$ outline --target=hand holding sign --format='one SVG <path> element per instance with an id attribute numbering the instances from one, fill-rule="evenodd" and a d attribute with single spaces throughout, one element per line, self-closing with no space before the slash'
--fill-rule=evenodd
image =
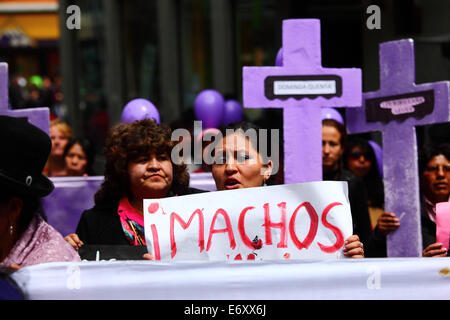
<path id="1" fill-rule="evenodd" d="M 144 199 L 144 216 L 148 251 L 158 260 L 265 260 L 295 258 L 334 258 L 339 256 L 345 240 L 352 234 L 352 226 L 350 210 L 345 182 L 327 181 L 223 191 L 163 199 Z M 357 249 L 350 246 L 349 250 Z"/>

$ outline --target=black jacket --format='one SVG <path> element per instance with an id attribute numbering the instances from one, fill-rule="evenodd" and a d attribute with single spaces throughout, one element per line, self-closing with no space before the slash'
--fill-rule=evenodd
<path id="1" fill-rule="evenodd" d="M 422 198 L 421 207 L 421 221 L 422 239 L 423 249 L 424 249 L 431 244 L 436 243 L 436 223 L 434 222 L 428 217 L 426 207 L 424 202 Z"/>
<path id="2" fill-rule="evenodd" d="M 84 244 L 107 245 L 130 245 L 130 244 L 123 231 L 119 216 L 117 212 L 120 199 L 112 199 L 109 201 L 105 201 L 96 205 L 92 208 L 83 212 L 77 227 L 76 233 L 80 239 Z M 188 188 L 187 192 L 184 195 L 206 192 L 206 191 L 193 188 Z"/>
<path id="3" fill-rule="evenodd" d="M 353 233 L 359 236 L 361 242 L 366 246 L 368 243 L 371 236 L 371 228 L 370 217 L 368 209 L 368 204 L 367 193 L 363 181 L 346 169 L 343 169 L 323 176 L 324 180 L 343 181 L 347 181 L 348 185 L 348 193 L 353 225 Z"/>
<path id="4" fill-rule="evenodd" d="M 431 220 L 427 215 L 427 213 L 424 201 L 421 198 L 421 223 L 422 243 L 424 250 L 427 246 L 436 242 L 436 223 Z M 387 246 L 386 237 L 377 233 L 377 229 L 375 228 L 370 246 L 369 253 L 368 257 L 387 257 Z"/>

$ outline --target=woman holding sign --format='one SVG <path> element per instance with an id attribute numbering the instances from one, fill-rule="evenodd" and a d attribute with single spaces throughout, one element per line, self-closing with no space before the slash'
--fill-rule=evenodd
<path id="1" fill-rule="evenodd" d="M 217 190 L 230 190 L 242 188 L 260 187 L 267 184 L 272 174 L 273 164 L 271 160 L 264 159 L 260 151 L 257 147 L 259 145 L 259 128 L 252 124 L 245 122 L 232 124 L 223 130 L 222 129 L 223 138 L 217 142 L 214 154 L 214 162 L 212 166 L 212 173 L 216 184 Z M 363 246 L 357 235 L 353 235 L 346 239 L 343 250 L 344 256 L 355 258 L 364 258 L 364 253 Z M 249 130 L 256 133 L 256 140 L 249 139 L 249 135 L 243 134 Z"/>
<path id="2" fill-rule="evenodd" d="M 76 249 L 84 244 L 107 245 L 129 245 L 136 246 L 145 245 L 143 207 L 143 199 L 161 198 L 203 192 L 189 187 L 189 177 L 185 164 L 179 165 L 172 162 L 171 157 L 171 152 L 176 143 L 171 140 L 171 131 L 169 127 L 163 124 L 159 125 L 153 120 L 147 119 L 128 123 L 122 123 L 112 128 L 106 141 L 105 152 L 106 159 L 105 172 L 105 180 L 95 196 L 95 206 L 91 209 L 83 212 L 75 234 L 67 235 L 66 240 Z"/>

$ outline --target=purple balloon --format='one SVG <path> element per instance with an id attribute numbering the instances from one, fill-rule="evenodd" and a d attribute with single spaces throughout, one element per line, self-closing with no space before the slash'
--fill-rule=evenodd
<path id="1" fill-rule="evenodd" d="M 222 123 L 224 111 L 224 99 L 222 95 L 217 91 L 212 89 L 208 89 L 199 93 L 194 102 L 194 112 L 197 120 L 201 120 L 203 128 L 216 128 Z"/>
<path id="2" fill-rule="evenodd" d="M 226 100 L 224 106 L 223 124 L 226 125 L 230 124 L 230 123 L 242 121 L 243 115 L 243 110 L 240 103 L 238 101 L 234 100 Z"/>
<path id="3" fill-rule="evenodd" d="M 328 107 L 323 107 L 325 108 L 321 108 L 321 110 L 322 120 L 327 119 L 332 119 L 337 121 L 342 124 L 344 124 L 344 121 L 342 116 L 336 109 Z"/>
<path id="4" fill-rule="evenodd" d="M 383 152 L 381 147 L 375 142 L 371 140 L 368 140 L 368 142 L 371 146 L 374 152 L 377 163 L 378 168 L 381 178 L 383 178 Z"/>
<path id="5" fill-rule="evenodd" d="M 160 125 L 160 116 L 158 111 L 156 107 L 149 101 L 145 99 L 141 98 L 137 98 L 130 101 L 126 104 L 122 112 L 121 118 L 121 122 L 125 123 L 134 121 L 138 120 L 149 119 L 154 119 Z"/>
<path id="6" fill-rule="evenodd" d="M 275 66 L 283 66 L 283 48 L 281 47 L 277 53 L 276 57 Z"/>

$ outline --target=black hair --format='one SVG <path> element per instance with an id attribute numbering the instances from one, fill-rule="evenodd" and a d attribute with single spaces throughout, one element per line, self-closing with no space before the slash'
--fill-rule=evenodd
<path id="1" fill-rule="evenodd" d="M 227 132 L 227 130 L 233 130 L 235 131 L 241 129 L 244 133 L 249 131 L 247 130 L 254 130 L 256 133 L 256 141 L 251 141 L 255 143 L 252 145 L 259 154 L 260 152 L 259 148 L 260 146 L 261 137 L 260 135 L 261 131 L 261 127 L 251 122 L 247 121 L 242 121 L 238 122 L 235 122 L 231 123 L 226 126 L 221 126 L 219 129 L 223 137 L 225 137 Z M 271 150 L 271 139 L 267 139 L 267 150 Z M 268 159 L 263 159 L 263 162 L 266 163 Z"/>
<path id="2" fill-rule="evenodd" d="M 419 171 L 420 175 L 422 174 L 426 167 L 429 161 L 434 157 L 439 155 L 443 155 L 444 156 L 450 161 L 450 144 L 448 143 L 440 143 L 438 144 L 433 144 L 424 146 L 420 151 L 419 156 Z"/>
<path id="3" fill-rule="evenodd" d="M 266 143 L 265 147 L 267 151 L 272 150 L 272 138 L 269 134 L 270 130 L 274 129 L 267 129 L 267 137 L 261 137 L 262 128 L 254 123 L 247 121 L 240 121 L 238 122 L 234 122 L 229 124 L 225 126 L 221 126 L 219 129 L 223 137 L 226 137 L 227 131 L 234 130 L 232 131 L 241 130 L 245 133 L 252 129 L 256 134 L 256 141 L 251 140 L 252 146 L 260 155 L 262 159 L 262 164 L 267 164 L 270 158 L 265 152 L 261 152 L 260 148 L 262 139 L 265 139 L 264 143 Z M 274 177 L 275 173 L 273 173 L 266 182 L 269 185 L 276 184 Z M 269 155 L 272 156 L 273 154 Z"/>
<path id="4" fill-rule="evenodd" d="M 80 145 L 86 155 L 87 160 L 86 173 L 89 175 L 94 175 L 93 171 L 92 170 L 92 166 L 94 161 L 95 151 L 92 144 L 86 139 L 79 138 L 75 138 L 70 140 L 69 141 L 65 147 L 63 155 L 63 158 L 65 158 L 72 147 L 77 144 Z"/>

